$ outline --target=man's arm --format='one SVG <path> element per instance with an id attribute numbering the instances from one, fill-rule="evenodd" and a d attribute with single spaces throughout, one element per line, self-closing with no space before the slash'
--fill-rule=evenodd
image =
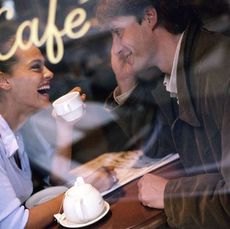
<path id="1" fill-rule="evenodd" d="M 230 93 L 228 92 L 225 96 L 222 109 L 218 109 L 224 112 L 220 116 L 222 120 L 216 120 L 216 123 L 220 123 L 221 140 L 221 149 L 222 153 L 221 160 L 219 164 L 219 173 L 209 173 L 169 180 L 165 185 L 160 178 L 155 176 L 146 178 L 147 177 L 142 178 L 139 184 L 140 199 L 144 205 L 158 208 L 159 206 L 158 202 L 161 201 L 162 205 L 162 192 L 164 195 L 164 208 L 169 225 L 173 227 L 196 228 L 228 228 L 230 223 L 230 204 L 229 206 L 230 198 L 230 162 L 229 164 L 230 158 L 230 115 L 229 117 L 230 109 Z M 156 187 L 158 187 L 156 192 Z"/>
<path id="2" fill-rule="evenodd" d="M 130 140 L 126 147 L 130 149 L 140 147 L 145 151 L 148 151 L 149 156 L 157 157 L 161 157 L 167 154 L 175 151 L 174 148 L 171 137 L 170 128 L 168 123 L 163 114 L 152 93 L 152 90 L 161 95 L 166 103 L 170 100 L 169 95 L 163 90 L 157 91 L 163 87 L 163 77 L 154 68 L 153 71 L 148 71 L 148 75 L 152 75 L 153 79 L 148 81 L 138 80 L 135 73 L 132 69 L 130 64 L 126 64 L 123 59 L 120 59 L 111 52 L 111 60 L 114 73 L 115 73 L 118 84 L 118 88 L 123 88 L 120 90 L 124 93 L 128 91 L 132 90 L 128 97 L 121 103 L 119 105 L 114 97 L 114 93 L 110 94 L 105 103 L 105 110 L 115 113 L 116 121 Z"/>

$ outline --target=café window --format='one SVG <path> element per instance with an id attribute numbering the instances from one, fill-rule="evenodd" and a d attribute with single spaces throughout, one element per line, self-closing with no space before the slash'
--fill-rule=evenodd
<path id="1" fill-rule="evenodd" d="M 177 15 L 171 15 L 170 23 L 165 22 L 164 13 L 156 15 L 156 11 L 149 11 L 149 6 L 140 14 L 134 3 L 130 9 L 123 9 L 114 4 L 107 13 L 102 7 L 98 10 L 98 0 L 0 0 L 0 34 L 1 40 L 0 55 L 0 127 L 6 124 L 8 131 L 12 131 L 14 137 L 8 146 L 3 139 L 1 144 L 15 155 L 22 150 L 27 156 L 32 178 L 32 190 L 29 196 L 48 187 L 65 186 L 64 191 L 73 186 L 79 175 L 102 192 L 104 197 L 116 191 L 120 195 L 125 195 L 121 188 L 148 173 L 176 161 L 180 161 L 179 169 L 182 173 L 190 176 L 200 174 L 221 171 L 220 161 L 222 156 L 218 154 L 222 150 L 222 136 L 217 135 L 222 131 L 222 119 L 214 120 L 210 118 L 210 126 L 205 126 L 206 117 L 211 113 L 207 107 L 213 102 L 212 110 L 223 116 L 225 109 L 221 102 L 214 103 L 216 91 L 220 92 L 219 97 L 225 98 L 222 90 L 217 88 L 210 99 L 205 100 L 203 92 L 213 85 L 208 81 L 200 92 L 201 83 L 206 79 L 201 77 L 199 82 L 181 82 L 177 76 L 183 73 L 187 76 L 193 75 L 194 58 L 200 59 L 195 63 L 201 68 L 194 68 L 196 73 L 204 73 L 218 62 L 222 63 L 225 48 L 222 44 L 206 47 L 205 41 L 199 48 L 215 50 L 215 54 L 206 56 L 192 50 L 196 50 L 192 42 L 196 42 L 199 37 L 192 37 L 198 29 L 191 29 L 191 37 L 185 34 L 192 22 L 188 17 L 196 15 L 196 23 L 208 30 L 229 37 L 230 31 L 229 0 L 216 1 L 172 1 L 179 5 L 172 8 L 192 6 L 196 9 L 191 14 L 185 14 L 182 19 Z M 23 168 L 23 164 L 15 156 L 15 161 L 19 168 Z M 173 47 L 167 38 L 171 36 L 176 39 L 169 40 L 178 42 Z M 195 108 L 183 113 L 183 104 L 187 110 L 188 104 Z M 191 100 L 185 102 L 186 93 L 192 94 Z M 199 155 L 192 157 L 194 144 Z M 193 88 L 187 91 L 181 90 L 184 85 Z M 8 29 L 12 37 L 7 43 Z M 104 213 L 106 215 L 110 205 L 106 205 Z M 144 207 L 143 214 L 151 214 Z M 166 44 L 161 43 L 166 33 Z M 30 200 L 27 208 L 34 207 Z M 212 129 L 210 136 L 205 131 Z M 184 156 L 185 147 L 189 155 Z M 127 219 L 127 228 L 135 225 L 128 224 Z M 173 74 L 176 81 L 171 81 Z M 137 222 L 140 218 L 137 217 L 133 222 Z M 190 48 L 191 54 L 185 51 Z M 138 204 L 138 193 L 135 197 Z M 149 2 L 143 0 L 143 5 Z M 184 66 L 179 68 L 182 61 Z M 215 67 L 210 76 L 216 71 Z M 212 149 L 217 153 L 211 154 Z M 185 55 L 181 59 L 182 51 Z M 22 202 L 26 204 L 26 197 Z M 204 112 L 202 106 L 207 108 Z M 122 190 L 120 194 L 117 190 Z"/>

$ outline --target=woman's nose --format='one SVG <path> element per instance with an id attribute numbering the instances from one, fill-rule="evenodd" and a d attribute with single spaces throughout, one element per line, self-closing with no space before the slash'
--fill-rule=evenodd
<path id="1" fill-rule="evenodd" d="M 52 71 L 51 71 L 46 67 L 45 66 L 44 74 L 44 78 L 48 79 L 52 79 L 54 75 Z"/>

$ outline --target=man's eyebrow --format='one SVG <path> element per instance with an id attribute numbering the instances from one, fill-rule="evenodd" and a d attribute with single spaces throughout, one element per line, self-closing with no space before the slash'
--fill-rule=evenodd
<path id="1" fill-rule="evenodd" d="M 110 29 L 110 32 L 112 33 L 116 33 L 121 29 L 114 27 Z"/>

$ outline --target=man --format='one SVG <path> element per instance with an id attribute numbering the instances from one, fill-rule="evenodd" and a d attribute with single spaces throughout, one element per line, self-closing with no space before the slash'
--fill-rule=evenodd
<path id="1" fill-rule="evenodd" d="M 177 101 L 174 105 L 177 116 L 173 122 L 171 112 L 162 112 L 171 127 L 171 132 L 175 145 L 188 176 L 171 180 L 148 174 L 141 179 L 138 184 L 140 201 L 146 206 L 164 209 L 170 226 L 184 228 L 228 228 L 230 221 L 230 197 L 229 193 L 230 177 L 229 159 L 230 155 L 230 102 L 229 89 L 230 62 L 229 57 L 230 43 L 229 39 L 221 35 L 203 29 L 199 19 L 192 8 L 183 1 L 173 0 L 101 0 L 97 12 L 98 17 L 101 23 L 107 23 L 113 35 L 112 53 L 125 63 L 122 69 L 134 73 L 156 66 L 165 74 L 164 82 L 167 90 Z M 134 81 L 128 79 L 129 74 L 125 74 L 120 81 L 124 87 L 124 91 L 120 86 L 120 93 L 131 91 L 134 86 Z M 156 98 L 160 102 L 160 95 Z"/>
<path id="2" fill-rule="evenodd" d="M 130 55 L 124 51 L 117 50 L 117 43 L 115 42 L 118 31 L 116 31 L 111 28 L 114 39 L 113 45 L 111 49 L 111 64 L 117 80 L 117 86 L 107 99 L 105 105 L 107 110 L 116 114 L 116 122 L 118 122 L 130 140 L 126 145 L 126 149 L 141 148 L 145 154 L 151 157 L 162 157 L 170 153 L 175 153 L 176 151 L 171 136 L 170 125 L 168 124 L 173 122 L 173 117 L 165 117 L 164 113 L 172 113 L 169 93 L 164 89 L 163 82 L 162 73 L 154 67 L 151 67 L 147 69 L 132 69 L 136 64 L 129 65 L 126 56 Z M 140 42 L 137 38 L 134 42 Z M 142 115 L 144 111 L 145 116 Z"/>

